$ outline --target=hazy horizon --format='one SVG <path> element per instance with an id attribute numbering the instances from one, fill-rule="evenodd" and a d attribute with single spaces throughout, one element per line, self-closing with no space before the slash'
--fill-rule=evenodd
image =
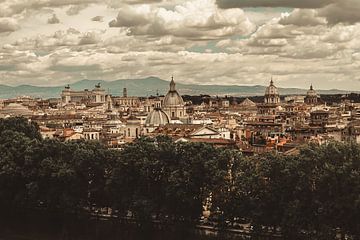
<path id="1" fill-rule="evenodd" d="M 129 81 L 146 80 L 152 78 L 153 78 L 168 82 L 170 83 L 170 80 L 166 79 L 162 79 L 158 77 L 154 76 L 150 76 L 148 77 L 133 79 L 116 79 L 112 80 L 92 79 L 80 79 L 70 83 L 64 83 L 56 85 L 48 85 L 26 84 L 28 83 L 14 85 L 10 84 L 1 84 L 0 82 L 0 85 L 12 87 L 28 86 L 37 87 L 51 88 L 62 87 L 69 85 L 70 86 L 78 83 L 84 81 L 90 81 L 97 82 L 97 81 L 101 82 L 105 82 L 109 83 L 119 81 Z M 232 84 L 212 83 L 184 83 L 176 81 L 176 84 L 181 85 L 187 85 L 208 86 L 223 86 L 250 87 L 254 87 L 258 86 L 265 87 L 269 85 L 267 84 L 235 84 L 237 83 Z M 322 89 L 317 89 L 315 90 L 322 91 L 328 91 L 335 90 L 352 92 L 356 93 L 360 91 L 358 90 L 345 89 L 337 88 L 320 88 Z M 278 86 L 278 88 L 289 89 L 293 89 L 308 90 L 309 87 L 296 87 L 298 86 L 286 87 Z M 275 84 L 276 86 L 276 81 Z"/>

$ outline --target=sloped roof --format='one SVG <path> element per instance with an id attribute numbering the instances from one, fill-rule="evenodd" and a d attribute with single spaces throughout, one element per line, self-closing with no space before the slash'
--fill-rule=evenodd
<path id="1" fill-rule="evenodd" d="M 238 105 L 242 106 L 246 106 L 247 107 L 252 106 L 256 106 L 256 103 L 255 103 L 248 98 L 247 98 Z"/>

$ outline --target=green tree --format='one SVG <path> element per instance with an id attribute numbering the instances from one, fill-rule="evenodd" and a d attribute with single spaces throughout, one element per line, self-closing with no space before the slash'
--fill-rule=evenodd
<path id="1" fill-rule="evenodd" d="M 26 204 L 27 186 L 27 176 L 30 174 L 27 171 L 27 156 L 26 154 L 27 150 L 31 144 L 32 140 L 27 137 L 23 133 L 6 130 L 1 133 L 0 142 L 0 205 L 5 211 L 18 206 L 23 206 Z"/>
<path id="2" fill-rule="evenodd" d="M 0 119 L 0 134 L 5 131 L 9 130 L 22 133 L 27 137 L 31 139 L 36 139 L 40 140 L 41 138 L 41 134 L 40 134 L 38 125 L 34 122 L 22 117 L 12 117 L 10 118 Z"/>

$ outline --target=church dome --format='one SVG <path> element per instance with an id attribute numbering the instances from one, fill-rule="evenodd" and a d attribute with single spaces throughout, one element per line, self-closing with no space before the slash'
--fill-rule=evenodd
<path id="1" fill-rule="evenodd" d="M 265 92 L 265 96 L 274 95 L 279 95 L 277 87 L 274 84 L 272 79 L 270 82 L 270 85 L 266 88 Z"/>
<path id="2" fill-rule="evenodd" d="M 307 96 L 310 97 L 317 97 L 317 92 L 314 90 L 312 85 L 311 85 L 309 90 L 307 92 Z"/>
<path id="3" fill-rule="evenodd" d="M 173 77 L 170 83 L 170 89 L 168 93 L 166 95 L 164 99 L 164 100 L 163 104 L 165 108 L 166 107 L 179 106 L 184 105 L 184 102 L 182 98 L 178 92 L 177 91 L 175 87 L 175 83 L 173 79 Z"/>
<path id="4" fill-rule="evenodd" d="M 168 92 L 164 99 L 164 106 L 168 107 L 175 106 L 184 105 L 184 102 L 182 98 L 179 94 L 178 92 Z"/>
<path id="5" fill-rule="evenodd" d="M 3 115 L 18 116 L 27 116 L 32 115 L 33 112 L 30 110 L 25 106 L 21 104 L 15 103 L 10 103 L 10 104 L 6 106 L 1 110 L 0 111 Z"/>
<path id="6" fill-rule="evenodd" d="M 168 115 L 163 111 L 159 108 L 155 108 L 154 110 L 149 113 L 146 119 L 145 124 L 147 126 L 162 126 L 170 123 L 170 119 Z"/>

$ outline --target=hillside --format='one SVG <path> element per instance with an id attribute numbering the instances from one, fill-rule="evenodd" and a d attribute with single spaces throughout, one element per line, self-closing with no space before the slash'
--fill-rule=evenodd
<path id="1" fill-rule="evenodd" d="M 165 94 L 168 90 L 169 86 L 169 82 L 155 77 L 150 77 L 142 79 L 125 79 L 112 81 L 96 80 L 82 80 L 70 85 L 73 90 L 93 89 L 96 83 L 101 83 L 102 88 L 114 95 L 121 95 L 123 87 L 127 88 L 129 96 L 146 96 L 155 95 L 158 90 L 160 94 Z M 227 85 L 207 85 L 185 84 L 177 83 L 177 88 L 182 95 L 197 95 L 204 94 L 213 95 L 250 96 L 263 95 L 265 90 L 266 86 L 257 85 L 253 86 Z M 18 96 L 27 96 L 47 98 L 59 97 L 64 86 L 44 87 L 39 86 L 23 85 L 13 87 L 5 85 L 0 85 L 0 98 L 12 98 Z M 299 94 L 305 94 L 307 90 L 305 89 L 291 88 L 279 88 L 280 94 L 282 95 Z M 349 91 L 335 90 L 319 90 L 318 94 L 343 94 Z"/>

